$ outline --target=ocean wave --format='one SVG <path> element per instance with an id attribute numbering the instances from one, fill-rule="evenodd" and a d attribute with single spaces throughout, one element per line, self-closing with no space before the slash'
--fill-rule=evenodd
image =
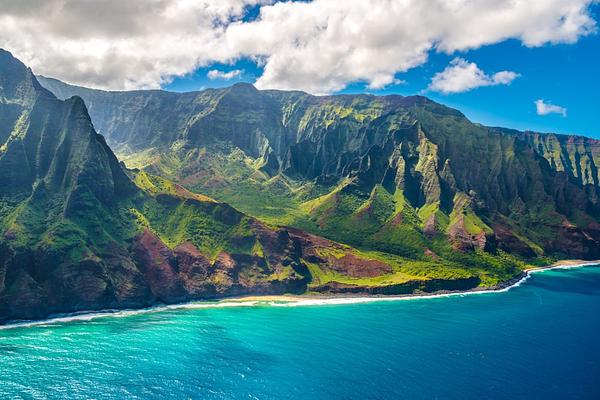
<path id="1" fill-rule="evenodd" d="M 201 301 L 169 305 L 164 305 L 132 310 L 131 309 L 117 310 L 110 309 L 93 312 L 81 312 L 54 316 L 44 320 L 19 322 L 4 325 L 0 325 L 0 330 L 21 328 L 49 326 L 73 322 L 87 322 L 102 318 L 119 318 L 176 310 L 184 310 L 238 307 L 255 307 L 259 306 L 280 307 L 291 307 L 356 304 L 367 303 L 397 301 L 414 301 L 453 297 L 462 297 L 472 295 L 486 295 L 506 292 L 522 285 L 534 274 L 547 271 L 578 268 L 599 265 L 597 261 L 570 265 L 560 265 L 533 269 L 525 272 L 523 277 L 509 286 L 499 289 L 487 289 L 445 293 L 416 295 L 378 296 L 314 298 L 299 299 L 283 297 L 275 300 L 270 299 L 261 300 L 259 296 L 250 300 L 238 299 L 227 299 L 213 302 Z"/>

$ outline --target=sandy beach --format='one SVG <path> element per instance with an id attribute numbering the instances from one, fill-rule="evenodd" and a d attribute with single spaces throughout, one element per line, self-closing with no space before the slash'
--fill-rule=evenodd
<path id="1" fill-rule="evenodd" d="M 470 293 L 479 293 L 503 291 L 519 285 L 533 273 L 552 269 L 575 268 L 587 266 L 600 265 L 600 260 L 582 260 L 573 259 L 569 260 L 562 260 L 547 266 L 529 268 L 524 270 L 522 274 L 510 280 L 501 283 L 492 287 L 480 287 L 464 291 L 440 291 L 429 293 L 415 293 L 399 295 L 378 295 L 358 294 L 354 295 L 342 294 L 316 294 L 294 295 L 269 295 L 261 296 L 257 295 L 237 297 L 224 299 L 220 301 L 229 303 L 234 302 L 304 302 L 312 300 L 322 302 L 330 300 L 333 303 L 339 303 L 345 299 L 364 301 L 370 299 L 377 301 L 383 299 L 397 299 L 401 298 L 430 297 L 452 295 L 462 295 Z"/>
<path id="2" fill-rule="evenodd" d="M 492 287 L 484 287 L 463 291 L 440 291 L 429 293 L 416 293 L 401 295 L 355 295 L 341 294 L 337 295 L 319 294 L 293 295 L 258 295 L 226 298 L 214 301 L 202 300 L 178 304 L 162 305 L 140 309 L 103 310 L 95 311 L 86 311 L 52 316 L 46 319 L 33 321 L 16 321 L 0 326 L 0 330 L 57 323 L 63 323 L 73 321 L 87 321 L 104 317 L 121 317 L 169 310 L 186 309 L 220 308 L 227 307 L 244 307 L 267 306 L 284 307 L 352 304 L 385 301 L 394 301 L 424 299 L 441 297 L 460 296 L 501 292 L 507 291 L 524 283 L 532 274 L 554 269 L 565 269 L 589 266 L 600 265 L 600 260 L 589 261 L 583 260 L 562 260 L 551 265 L 527 269 L 515 278 Z"/>

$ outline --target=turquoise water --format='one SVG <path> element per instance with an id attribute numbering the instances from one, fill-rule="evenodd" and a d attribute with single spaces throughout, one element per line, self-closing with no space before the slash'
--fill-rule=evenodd
<path id="1" fill-rule="evenodd" d="M 548 271 L 534 275 L 524 284 L 507 292 L 442 298 L 341 305 L 278 307 L 271 306 L 170 310 L 123 317 L 104 317 L 88 321 L 56 322 L 38 326 L 0 330 L 0 398 L 49 398 L 250 399 L 600 399 L 600 268 L 588 268 Z"/>

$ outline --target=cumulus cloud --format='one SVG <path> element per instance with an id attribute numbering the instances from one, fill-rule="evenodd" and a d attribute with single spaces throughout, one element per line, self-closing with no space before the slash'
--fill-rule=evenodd
<path id="1" fill-rule="evenodd" d="M 223 80 L 230 80 L 234 78 L 239 77 L 242 73 L 244 71 L 238 69 L 229 71 L 227 72 L 221 71 L 214 69 L 215 70 L 211 70 L 207 73 L 207 77 L 212 80 L 220 79 Z"/>
<path id="2" fill-rule="evenodd" d="M 547 102 L 542 99 L 539 99 L 534 102 L 536 106 L 536 110 L 538 115 L 543 116 L 551 114 L 559 114 L 566 118 L 567 114 L 567 108 L 563 107 Z"/>
<path id="3" fill-rule="evenodd" d="M 511 71 L 500 71 L 490 76 L 485 73 L 474 63 L 469 62 L 461 58 L 456 58 L 441 72 L 435 74 L 428 88 L 429 90 L 441 92 L 445 94 L 464 92 L 480 87 L 485 86 L 506 85 L 510 83 L 520 75 Z"/>
<path id="4" fill-rule="evenodd" d="M 157 88 L 170 81 L 172 77 L 184 75 L 215 60 L 232 59 L 232 54 L 223 55 L 219 50 L 219 43 L 228 25 L 242 19 L 248 7 L 270 3 L 270 0 L 98 0 L 91 1 L 70 0 L 0 0 L 0 47 L 7 49 L 31 67 L 36 73 L 58 78 L 73 83 L 105 89 Z"/>
<path id="5" fill-rule="evenodd" d="M 594 0 L 348 0 L 315 0 L 308 2 L 277 2 L 270 0 L 107 0 L 86 1 L 66 0 L 0 0 L 0 44 L 33 67 L 36 72 L 75 83 L 102 88 L 119 89 L 158 87 L 171 79 L 212 63 L 232 63 L 241 58 L 251 58 L 264 68 L 256 83 L 259 88 L 300 89 L 316 93 L 327 93 L 341 89 L 351 82 L 364 82 L 374 90 L 394 83 L 396 75 L 426 62 L 430 51 L 452 53 L 512 39 L 518 40 L 527 46 L 574 42 L 596 30 L 588 7 Z M 244 19 L 249 7 L 259 7 L 258 17 L 250 20 Z"/>

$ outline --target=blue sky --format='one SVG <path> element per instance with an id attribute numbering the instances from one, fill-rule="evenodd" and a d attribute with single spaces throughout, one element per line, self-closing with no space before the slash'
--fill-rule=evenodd
<path id="1" fill-rule="evenodd" d="M 423 94 L 437 101 L 459 109 L 474 121 L 490 125 L 600 137 L 600 120 L 597 116 L 600 90 L 600 38 L 599 34 L 600 0 L 317 0 L 295 1 L 267 0 L 155 0 L 150 8 L 147 0 L 102 0 L 86 1 L 43 0 L 38 8 L 25 1 L 11 2 L 9 7 L 0 7 L 0 47 L 10 51 L 37 73 L 77 85 L 108 90 L 163 89 L 182 92 L 229 85 L 241 81 L 254 83 L 258 88 L 293 89 L 316 93 Z"/>
<path id="2" fill-rule="evenodd" d="M 395 75 L 403 83 L 390 85 L 380 90 L 370 90 L 365 82 L 350 83 L 346 88 L 334 93 L 370 93 L 378 95 L 393 94 L 409 95 L 422 94 L 434 100 L 460 110 L 472 120 L 488 125 L 540 131 L 582 135 L 600 138 L 600 37 L 597 33 L 580 38 L 575 44 L 549 44 L 538 47 L 525 47 L 520 40 L 513 39 L 467 51 L 448 54 L 431 50 L 425 64 Z M 509 84 L 483 87 L 460 93 L 444 94 L 427 89 L 433 76 L 446 68 L 451 60 L 457 56 L 476 64 L 482 70 L 489 74 L 504 70 L 513 71 L 520 75 Z M 217 63 L 198 69 L 192 73 L 175 79 L 170 84 L 162 85 L 164 89 L 178 92 L 198 90 L 203 88 L 228 86 L 236 82 L 255 82 L 263 73 L 263 69 L 246 57 L 231 65 Z M 538 115 L 534 103 L 538 98 L 567 109 L 567 116 L 558 114 Z M 207 72 L 214 69 L 225 72 L 239 69 L 242 73 L 233 79 L 208 79 Z M 591 15 L 598 22 L 600 14 L 600 5 L 591 5 Z"/>

